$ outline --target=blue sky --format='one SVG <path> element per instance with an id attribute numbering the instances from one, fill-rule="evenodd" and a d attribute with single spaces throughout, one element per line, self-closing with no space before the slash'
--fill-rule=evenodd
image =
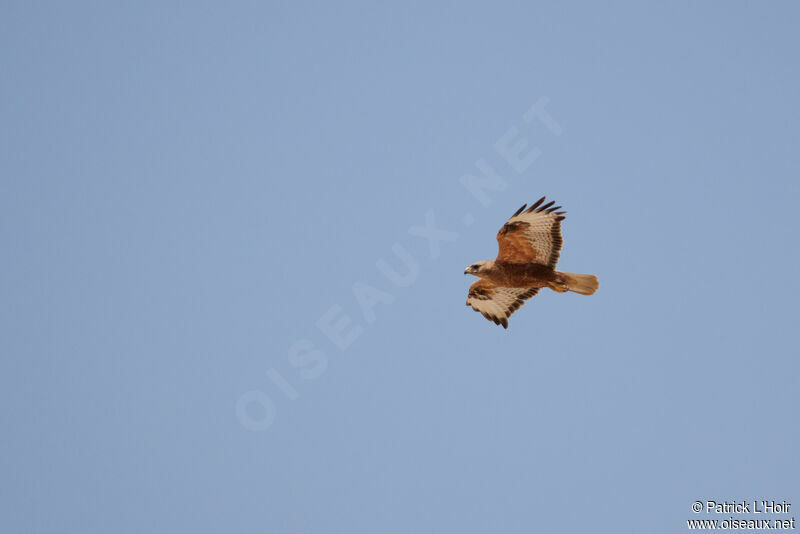
<path id="1" fill-rule="evenodd" d="M 6 2 L 0 17 L 0 352 L 0 394 L 3 435 L 0 444 L 0 525 L 7 532 L 679 532 L 689 519 L 712 517 L 689 510 L 694 500 L 785 500 L 800 507 L 798 452 L 798 216 L 800 153 L 799 7 L 792 3 L 435 3 L 321 5 L 312 3 L 44 3 Z M 544 291 L 516 312 L 505 331 L 463 305 L 471 279 L 461 274 L 467 265 L 496 255 L 495 232 L 519 206 L 546 194 L 567 209 L 560 269 L 598 274 L 601 289 L 592 297 Z M 496 173 L 498 186 L 481 201 L 462 184 L 483 169 Z M 497 147 L 519 142 L 527 161 L 515 164 Z M 550 119 L 524 117 L 538 103 Z"/>

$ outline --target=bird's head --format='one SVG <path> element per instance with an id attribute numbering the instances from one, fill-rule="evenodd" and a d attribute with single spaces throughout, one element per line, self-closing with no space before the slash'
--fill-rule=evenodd
<path id="1" fill-rule="evenodd" d="M 491 267 L 491 261 L 482 261 L 474 263 L 465 269 L 464 274 L 471 274 L 479 277 L 483 274 L 485 274 L 486 270 Z"/>

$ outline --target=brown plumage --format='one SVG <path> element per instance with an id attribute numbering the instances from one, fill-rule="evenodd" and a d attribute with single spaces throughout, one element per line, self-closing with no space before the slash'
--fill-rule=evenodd
<path id="1" fill-rule="evenodd" d="M 507 221 L 497 234 L 499 251 L 496 259 L 476 263 L 465 269 L 465 274 L 471 274 L 482 278 L 471 285 L 466 303 L 489 320 L 507 328 L 510 315 L 524 304 L 525 300 L 536 295 L 540 288 L 548 287 L 558 292 L 571 291 L 590 296 L 597 290 L 599 284 L 596 276 L 555 271 L 563 241 L 560 226 L 565 214 L 560 205 L 553 207 L 554 200 L 544 204 L 544 196 L 528 208 L 524 205 Z"/>

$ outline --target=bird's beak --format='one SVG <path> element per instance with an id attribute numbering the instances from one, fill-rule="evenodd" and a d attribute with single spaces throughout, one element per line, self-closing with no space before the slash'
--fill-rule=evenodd
<path id="1" fill-rule="evenodd" d="M 466 270 L 465 268 L 464 274 L 466 275 L 471 273 L 470 267 L 469 266 Z"/>

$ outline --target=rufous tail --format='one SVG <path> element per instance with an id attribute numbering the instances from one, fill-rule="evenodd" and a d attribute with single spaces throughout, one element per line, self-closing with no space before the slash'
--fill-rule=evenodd
<path id="1" fill-rule="evenodd" d="M 563 272 L 559 272 L 567 284 L 569 290 L 584 295 L 592 295 L 599 288 L 599 282 L 597 277 L 593 275 Z"/>

